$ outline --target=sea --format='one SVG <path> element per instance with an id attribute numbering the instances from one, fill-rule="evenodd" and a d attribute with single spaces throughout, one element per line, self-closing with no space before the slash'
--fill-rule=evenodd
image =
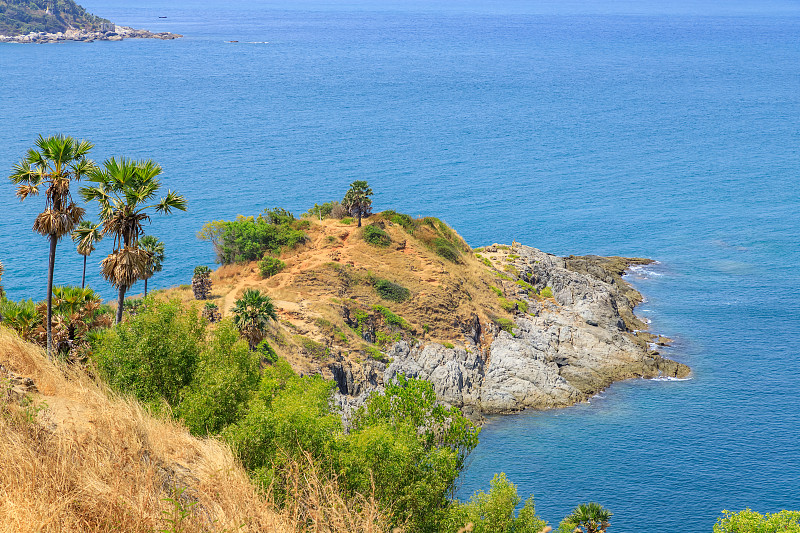
<path id="1" fill-rule="evenodd" d="M 189 283 L 194 266 L 214 263 L 211 246 L 196 237 L 203 223 L 280 206 L 299 214 L 318 202 L 340 199 L 352 180 L 369 180 L 376 209 L 442 217 L 473 246 L 516 241 L 557 254 L 591 254 L 648 257 L 658 261 L 627 276 L 647 299 L 636 310 L 654 330 L 675 340 L 663 353 L 692 367 L 691 380 L 635 380 L 617 383 L 585 403 L 564 409 L 489 417 L 455 494 L 464 501 L 502 471 L 515 484 L 522 499 L 534 496 L 538 513 L 554 525 L 580 502 L 597 501 L 613 512 L 610 532 L 709 532 L 723 510 L 800 510 L 800 131 L 800 2 L 793 0 L 444 0 L 207 0 L 85 0 L 86 9 L 124 25 L 185 34 L 184 39 L 0 46 L 0 170 L 8 174 L 39 134 L 63 133 L 93 141 L 95 161 L 117 156 L 153 159 L 163 166 L 163 186 L 187 196 L 188 212 L 154 217 L 146 230 L 166 242 L 165 269 L 149 282 L 155 288 Z M 17 201 L 10 181 L 0 181 L 0 259 L 6 267 L 2 282 L 11 298 L 44 298 L 48 243 L 30 230 L 43 198 Z M 56 284 L 80 284 L 81 259 L 70 240 L 59 243 L 55 275 Z M 115 292 L 99 277 L 98 264 L 112 244 L 103 241 L 89 261 L 88 284 L 112 300 Z"/>

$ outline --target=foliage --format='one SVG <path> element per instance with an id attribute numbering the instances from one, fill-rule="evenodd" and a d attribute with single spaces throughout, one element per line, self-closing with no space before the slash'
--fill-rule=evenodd
<path id="1" fill-rule="evenodd" d="M 389 361 L 387 356 L 377 348 L 374 346 L 366 345 L 361 346 L 369 358 L 382 362 L 387 363 Z"/>
<path id="2" fill-rule="evenodd" d="M 163 268 L 163 262 L 165 258 L 164 249 L 164 243 L 160 241 L 154 236 L 150 235 L 146 235 L 139 240 L 139 248 L 149 253 L 150 256 L 146 263 L 144 273 L 144 279 L 149 279 L 156 273 L 161 272 Z"/>
<path id="3" fill-rule="evenodd" d="M 93 30 L 99 29 L 99 25 L 107 20 L 93 15 L 72 0 L 0 0 L 0 35 L 22 35 L 32 32 L 44 32 L 55 33 L 65 31 L 71 27 Z"/>
<path id="4" fill-rule="evenodd" d="M 176 413 L 186 424 L 194 435 L 216 434 L 240 418 L 253 390 L 257 387 L 259 380 L 259 354 L 250 350 L 246 342 L 242 340 L 232 322 L 226 319 L 215 329 L 211 338 L 199 355 L 197 368 L 191 382 L 182 395 L 182 399 Z"/>
<path id="5" fill-rule="evenodd" d="M 472 533 L 538 533 L 546 527 L 547 523 L 536 515 L 533 497 L 529 498 L 515 516 L 515 511 L 521 500 L 518 495 L 516 486 L 507 479 L 505 473 L 495 474 L 490 483 L 490 489 L 488 493 L 481 491 L 475 493 L 469 502 L 455 505 L 448 515 L 449 531 L 456 531 L 459 527 L 469 523 L 473 524 Z"/>
<path id="6" fill-rule="evenodd" d="M 748 508 L 737 513 L 725 510 L 723 516 L 719 518 L 713 528 L 713 533 L 800 533 L 800 511 L 793 511 L 783 510 L 776 513 L 763 515 Z"/>
<path id="7" fill-rule="evenodd" d="M 374 194 L 366 181 L 361 180 L 357 180 L 351 183 L 350 189 L 345 194 L 342 204 L 352 215 L 357 217 L 358 221 L 358 226 L 361 227 L 361 218 L 371 214 L 372 201 L 370 197 Z"/>
<path id="8" fill-rule="evenodd" d="M 322 204 L 316 204 L 306 212 L 303 216 L 311 218 L 327 219 L 328 218 L 337 218 L 341 219 L 347 212 L 345 208 L 337 201 L 333 201 L 329 202 L 326 202 Z"/>
<path id="9" fill-rule="evenodd" d="M 328 357 L 330 350 L 324 345 L 309 338 L 302 335 L 296 335 L 295 338 L 307 355 L 313 359 L 324 359 Z"/>
<path id="10" fill-rule="evenodd" d="M 37 312 L 36 303 L 32 300 L 24 300 L 17 302 L 3 298 L 0 301 L 0 321 L 6 326 L 13 330 L 23 339 L 29 341 L 33 341 L 36 329 L 42 322 L 42 316 Z"/>
<path id="11" fill-rule="evenodd" d="M 353 223 L 354 221 L 355 220 L 351 217 L 347 216 L 341 218 L 341 223 L 344 225 L 349 225 Z"/>
<path id="12" fill-rule="evenodd" d="M 410 330 L 411 328 L 410 324 L 403 318 L 397 315 L 387 308 L 383 306 L 379 305 L 373 305 L 372 309 L 380 313 L 383 317 L 386 323 L 390 325 L 399 327 L 405 330 Z"/>
<path id="13" fill-rule="evenodd" d="M 384 299 L 400 303 L 406 300 L 410 297 L 410 291 L 403 286 L 385 279 L 378 279 L 374 284 L 375 291 Z"/>
<path id="14" fill-rule="evenodd" d="M 381 247 L 388 247 L 391 243 L 391 239 L 388 233 L 376 225 L 371 224 L 365 227 L 363 231 L 363 237 L 366 242 L 374 246 Z"/>
<path id="15" fill-rule="evenodd" d="M 508 281 L 514 281 L 511 277 L 507 275 L 502 272 L 498 271 L 496 271 L 495 274 L 498 278 Z"/>
<path id="16" fill-rule="evenodd" d="M 236 302 L 232 311 L 234 315 L 234 325 L 248 341 L 252 351 L 264 337 L 270 320 L 277 321 L 277 316 L 272 302 L 269 296 L 255 289 L 246 289 L 241 297 Z"/>
<path id="17" fill-rule="evenodd" d="M 207 302 L 203 308 L 202 315 L 209 323 L 215 323 L 221 321 L 221 313 L 219 309 L 218 305 L 212 302 Z"/>
<path id="18" fill-rule="evenodd" d="M 510 301 L 503 297 L 499 297 L 501 307 L 505 310 L 509 312 L 513 312 L 516 308 L 516 303 Z"/>
<path id="19" fill-rule="evenodd" d="M 553 298 L 554 296 L 553 292 L 551 287 L 548 286 L 546 287 L 540 291 L 539 295 L 543 298 Z"/>
<path id="20" fill-rule="evenodd" d="M 396 212 L 392 210 L 382 211 L 381 215 L 395 224 L 401 225 L 408 234 L 413 235 L 419 223 L 419 222 L 409 215 Z"/>
<path id="21" fill-rule="evenodd" d="M 168 216 L 174 210 L 186 211 L 187 207 L 186 199 L 170 189 L 159 201 L 154 200 L 162 184 L 157 179 L 163 169 L 152 160 L 134 160 L 125 158 L 105 160 L 102 168 L 94 167 L 89 171 L 89 180 L 97 185 L 82 188 L 80 192 L 85 202 L 96 201 L 99 206 L 104 236 L 113 235 L 113 251 L 101 263 L 101 272 L 104 278 L 118 289 L 118 303 L 117 322 L 121 322 L 125 293 L 137 280 L 146 279 L 148 266 L 151 260 L 151 253 L 140 248 L 138 239 L 143 235 L 143 224 L 150 221 L 149 209 Z"/>
<path id="22" fill-rule="evenodd" d="M 263 259 L 258 262 L 258 265 L 261 276 L 265 278 L 273 276 L 285 268 L 286 264 L 279 259 L 266 254 Z"/>
<path id="23" fill-rule="evenodd" d="M 489 287 L 498 297 L 502 297 L 503 293 L 504 292 L 500 289 L 494 286 L 491 286 Z"/>
<path id="24" fill-rule="evenodd" d="M 434 238 L 433 245 L 434 251 L 440 256 L 454 263 L 458 263 L 460 260 L 460 255 L 457 249 L 452 243 L 441 237 Z"/>
<path id="25" fill-rule="evenodd" d="M 291 249 L 307 241 L 308 237 L 300 228 L 302 221 L 297 221 L 291 213 L 279 208 L 263 212 L 258 218 L 239 216 L 234 221 L 213 221 L 205 224 L 197 236 L 202 240 L 207 240 L 212 243 L 219 263 L 228 264 L 259 260 L 267 253 L 278 254 L 284 249 Z"/>
<path id="26" fill-rule="evenodd" d="M 446 348 L 450 349 L 454 349 L 454 344 L 449 342 L 443 342 L 442 345 Z"/>
<path id="27" fill-rule="evenodd" d="M 80 255 L 89 256 L 95 249 L 95 244 L 103 239 L 101 228 L 101 224 L 94 224 L 89 220 L 82 220 L 72 233 L 72 239 L 77 243 L 77 250 Z"/>
<path id="28" fill-rule="evenodd" d="M 158 410 L 163 400 L 173 408 L 179 404 L 182 389 L 192 381 L 200 356 L 205 330 L 204 324 L 196 309 L 184 307 L 179 300 L 163 301 L 148 298 L 146 306 L 128 321 L 120 323 L 105 333 L 96 347 L 93 356 L 99 372 L 114 389 L 132 394 L 141 401 Z"/>
<path id="29" fill-rule="evenodd" d="M 273 364 L 278 361 L 278 356 L 276 352 L 266 340 L 262 340 L 256 348 L 256 351 L 260 357 L 262 361 L 266 363 Z"/>
<path id="30" fill-rule="evenodd" d="M 561 531 L 570 532 L 578 528 L 585 533 L 605 533 L 610 524 L 610 518 L 613 513 L 603 507 L 599 503 L 591 502 L 587 504 L 580 504 L 573 510 L 571 514 L 564 518 L 559 526 Z"/>
<path id="31" fill-rule="evenodd" d="M 495 318 L 494 322 L 500 329 L 509 333 L 513 335 L 513 328 L 516 326 L 512 320 L 505 318 Z"/>

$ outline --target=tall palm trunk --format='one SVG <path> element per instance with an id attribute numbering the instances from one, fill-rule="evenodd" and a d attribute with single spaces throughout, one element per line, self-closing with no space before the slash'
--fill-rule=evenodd
<path id="1" fill-rule="evenodd" d="M 144 280 L 144 296 L 146 299 L 147 295 L 147 290 L 148 280 L 146 277 Z"/>
<path id="2" fill-rule="evenodd" d="M 83 265 L 82 282 L 81 289 L 85 288 L 85 277 L 86 271 L 87 257 L 88 256 L 84 255 Z"/>
<path id="3" fill-rule="evenodd" d="M 48 277 L 47 300 L 46 334 L 47 338 L 47 354 L 49 358 L 52 358 L 52 296 L 54 271 L 54 267 L 57 239 L 54 234 L 50 234 L 50 249 L 49 254 Z"/>
<path id="4" fill-rule="evenodd" d="M 359 208 L 358 213 L 358 226 L 356 227 L 361 227 L 362 223 L 362 220 L 361 211 Z"/>
<path id="5" fill-rule="evenodd" d="M 116 322 L 117 324 L 121 322 L 123 313 L 124 303 L 125 294 L 127 287 L 120 284 L 118 294 L 118 307 L 116 317 Z"/>

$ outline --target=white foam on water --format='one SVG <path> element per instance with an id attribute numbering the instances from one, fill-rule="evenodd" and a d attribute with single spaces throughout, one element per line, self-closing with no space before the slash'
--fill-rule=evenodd
<path id="1" fill-rule="evenodd" d="M 668 376 L 656 376 L 658 377 L 650 378 L 651 381 L 687 381 L 692 380 L 692 377 L 680 378 Z"/>

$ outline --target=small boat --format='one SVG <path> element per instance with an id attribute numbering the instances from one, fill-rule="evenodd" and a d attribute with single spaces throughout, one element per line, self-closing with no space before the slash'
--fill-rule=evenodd
<path id="1" fill-rule="evenodd" d="M 168 17 L 166 16 L 158 16 L 158 18 L 162 19 L 166 19 Z"/>
<path id="2" fill-rule="evenodd" d="M 230 43 L 237 43 L 240 41 L 236 40 L 231 40 L 226 42 Z"/>

